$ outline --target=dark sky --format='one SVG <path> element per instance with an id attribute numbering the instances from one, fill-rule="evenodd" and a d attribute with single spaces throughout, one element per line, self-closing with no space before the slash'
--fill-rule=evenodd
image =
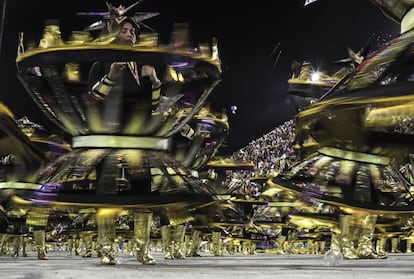
<path id="1" fill-rule="evenodd" d="M 303 0 L 279 0 L 231 1 L 217 0 L 203 1 L 177 0 L 173 1 L 157 0 L 145 0 L 134 11 L 158 11 L 161 15 L 144 22 L 160 33 L 162 43 L 167 43 L 173 22 L 186 22 L 190 25 L 193 39 L 199 42 L 210 42 L 213 37 L 218 37 L 220 55 L 223 65 L 223 81 L 213 93 L 209 101 L 215 109 L 228 109 L 231 131 L 226 143 L 221 149 L 222 154 L 229 154 L 245 146 L 252 140 L 269 132 L 275 127 L 292 118 L 296 112 L 294 103 L 287 91 L 287 81 L 291 73 L 290 66 L 293 61 L 310 60 L 314 66 L 328 64 L 332 61 L 347 57 L 347 46 L 357 51 L 372 37 L 380 44 L 382 40 L 396 36 L 399 32 L 399 26 L 383 15 L 379 9 L 368 0 L 321 0 L 303 8 Z M 18 119 L 26 115 L 35 122 L 47 126 L 49 122 L 32 101 L 17 80 L 15 62 L 19 30 L 25 32 L 25 37 L 39 40 L 42 33 L 44 21 L 48 19 L 59 19 L 63 38 L 67 39 L 72 29 L 79 30 L 96 20 L 75 16 L 78 11 L 106 11 L 105 1 L 89 0 L 54 1 L 48 0 L 7 0 L 1 52 L 1 69 L 0 80 L 2 87 L 0 100 L 10 108 Z M 116 6 L 122 4 L 126 6 L 133 4 L 135 0 L 108 1 Z M 229 113 L 232 105 L 238 106 L 236 114 Z"/>

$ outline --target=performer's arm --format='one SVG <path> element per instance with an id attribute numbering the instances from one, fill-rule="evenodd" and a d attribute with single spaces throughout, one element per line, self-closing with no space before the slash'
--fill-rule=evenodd
<path id="1" fill-rule="evenodd" d="M 115 62 L 110 65 L 109 71 L 105 74 L 102 70 L 102 66 L 99 62 L 95 62 L 91 68 L 89 75 L 89 84 L 90 92 L 89 92 L 92 97 L 98 101 L 103 101 L 108 95 L 112 89 L 118 79 L 121 77 L 122 73 L 126 66 L 126 62 Z"/>

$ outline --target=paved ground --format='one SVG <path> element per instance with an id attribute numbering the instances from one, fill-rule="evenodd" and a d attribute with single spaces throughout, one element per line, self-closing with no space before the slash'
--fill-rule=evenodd
<path id="1" fill-rule="evenodd" d="M 388 259 L 378 260 L 346 260 L 335 266 L 331 266 L 326 263 L 323 255 L 290 255 L 262 254 L 244 256 L 240 254 L 215 257 L 210 254 L 202 254 L 202 257 L 188 258 L 181 260 L 165 260 L 159 252 L 153 253 L 157 261 L 157 265 L 149 266 L 139 264 L 131 255 L 123 254 L 117 254 L 118 264 L 113 266 L 102 266 L 97 257 L 89 258 L 83 258 L 79 256 L 67 256 L 65 252 L 48 252 L 49 260 L 38 261 L 34 252 L 30 252 L 28 257 L 13 258 L 8 255 L 0 255 L 0 279 L 20 279 L 24 278 L 37 279 L 49 278 L 58 279 L 108 278 L 115 279 L 142 278 L 194 279 L 211 278 L 232 278 L 236 279 L 251 278 L 257 279 L 262 278 L 330 278 L 344 278 L 348 279 L 357 278 L 370 279 L 368 278 L 383 279 L 414 278 L 414 254 L 389 254 Z"/>

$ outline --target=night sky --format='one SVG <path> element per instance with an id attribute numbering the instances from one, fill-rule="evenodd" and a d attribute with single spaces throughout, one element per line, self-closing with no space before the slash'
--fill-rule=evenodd
<path id="1" fill-rule="evenodd" d="M 152 11 L 161 12 L 158 16 L 144 22 L 160 33 L 161 43 L 168 43 L 173 23 L 189 22 L 193 40 L 200 42 L 210 42 L 213 37 L 218 38 L 220 56 L 223 64 L 223 81 L 213 93 L 209 100 L 214 110 L 228 109 L 231 131 L 226 143 L 221 149 L 221 154 L 230 154 L 245 146 L 251 141 L 269 132 L 275 127 L 294 117 L 296 110 L 295 101 L 287 92 L 287 81 L 291 74 L 290 67 L 293 61 L 310 60 L 314 66 L 326 65 L 337 59 L 347 58 L 347 46 L 357 52 L 371 38 L 373 44 L 371 48 L 375 49 L 385 41 L 399 34 L 399 26 L 381 13 L 380 9 L 367 0 L 320 0 L 304 8 L 302 0 L 280 0 L 230 1 L 218 0 L 202 1 L 178 0 L 174 1 L 156 0 L 146 0 L 133 10 L 138 12 Z M 53 129 L 49 121 L 34 104 L 17 79 L 15 62 L 19 31 L 25 32 L 25 38 L 40 40 L 45 19 L 59 19 L 63 38 L 67 39 L 72 30 L 80 30 L 97 19 L 76 16 L 76 12 L 99 11 L 106 11 L 105 1 L 90 0 L 52 1 L 7 0 L 6 4 L 1 53 L 1 71 L 0 80 L 2 87 L 0 100 L 12 110 L 17 118 L 28 116 L 32 121 Z M 135 0 L 108 1 L 115 6 L 133 4 Z M 229 110 L 234 104 L 238 108 L 234 114 Z"/>

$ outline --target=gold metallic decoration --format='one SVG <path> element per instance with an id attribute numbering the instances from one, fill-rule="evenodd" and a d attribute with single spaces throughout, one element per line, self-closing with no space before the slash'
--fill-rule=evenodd
<path id="1" fill-rule="evenodd" d="M 72 82 L 80 82 L 80 72 L 79 65 L 75 63 L 67 63 L 65 66 L 65 74 L 67 81 Z"/>
<path id="2" fill-rule="evenodd" d="M 56 21 L 49 21 L 51 22 L 46 22 L 46 24 L 43 33 L 43 38 L 40 40 L 39 45 L 40 48 L 46 48 L 60 46 L 64 44 L 64 43 L 61 37 L 61 33 L 59 23 Z"/>
<path id="3" fill-rule="evenodd" d="M 139 40 L 137 46 L 142 47 L 155 47 L 159 45 L 159 34 L 155 32 L 141 32 L 139 35 Z"/>
<path id="4" fill-rule="evenodd" d="M 82 136 L 74 137 L 72 143 L 72 147 L 75 148 L 96 147 L 101 148 L 109 148 L 113 147 L 122 148 L 137 148 L 159 150 L 167 150 L 169 147 L 169 143 L 168 139 L 159 138 L 151 137 L 137 137 L 102 135 L 90 135 L 88 136 Z"/>
<path id="5" fill-rule="evenodd" d="M 328 203 L 337 204 L 341 203 L 363 207 L 370 203 L 372 209 L 376 208 L 380 211 L 380 208 L 391 210 L 394 206 L 401 207 L 410 203 L 410 195 L 407 196 L 407 191 L 402 180 L 390 165 L 381 164 L 389 160 L 382 156 L 373 156 L 375 160 L 369 159 L 365 159 L 370 157 L 353 156 L 349 158 L 358 158 L 358 161 L 347 159 L 348 153 L 334 149 L 339 152 L 324 152 L 328 149 L 324 149 L 322 155 L 335 154 L 337 157 L 328 156 L 330 159 L 328 164 L 317 172 L 309 173 L 308 169 L 317 169 L 312 167 L 315 163 L 320 161 L 320 155 L 314 154 L 309 156 L 301 162 L 296 163 L 290 170 L 271 180 L 271 186 L 285 190 L 297 191 L 303 195 L 315 196 L 314 197 L 323 201 L 325 198 Z M 375 197 L 371 197 L 371 193 L 375 193 Z M 342 159 L 340 154 L 343 154 Z"/>
<path id="6" fill-rule="evenodd" d="M 75 45 L 79 45 L 87 43 L 89 43 L 93 40 L 92 39 L 90 32 L 84 31 L 73 31 L 70 38 L 67 42 L 69 44 Z"/>
<path id="7" fill-rule="evenodd" d="M 347 150 L 341 150 L 343 149 L 325 147 L 318 150 L 319 153 L 329 156 L 333 157 L 342 158 L 348 160 L 356 161 L 374 164 L 388 165 L 390 162 L 390 158 L 388 157 L 377 155 L 358 152 Z"/>

